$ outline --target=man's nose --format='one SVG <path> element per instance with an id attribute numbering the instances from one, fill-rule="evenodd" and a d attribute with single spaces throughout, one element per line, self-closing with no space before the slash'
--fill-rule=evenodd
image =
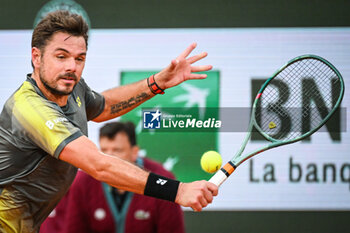
<path id="1" fill-rule="evenodd" d="M 76 60 L 72 57 L 66 60 L 65 68 L 66 72 L 74 72 L 76 71 L 77 63 L 76 65 Z"/>

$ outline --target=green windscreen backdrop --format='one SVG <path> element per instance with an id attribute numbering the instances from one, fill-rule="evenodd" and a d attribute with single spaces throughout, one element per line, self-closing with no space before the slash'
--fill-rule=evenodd
<path id="1" fill-rule="evenodd" d="M 212 150 L 217 150 L 218 140 L 218 131 L 208 132 L 201 132 L 200 130 L 195 132 L 183 132 L 184 129 L 159 131 L 155 131 L 143 129 L 143 112 L 146 109 L 159 109 L 164 112 L 164 108 L 170 115 L 169 111 L 179 114 L 190 114 L 194 117 L 206 119 L 208 114 L 213 115 L 209 108 L 217 108 L 219 105 L 219 71 L 207 72 L 208 77 L 204 80 L 191 80 L 173 88 L 167 90 L 165 95 L 154 96 L 154 98 L 121 117 L 122 119 L 131 121 L 136 125 L 138 144 L 146 156 L 154 159 L 164 164 L 166 168 L 172 171 L 179 180 L 186 182 L 210 178 L 210 174 L 203 172 L 200 166 L 200 157 L 205 151 Z M 126 71 L 121 73 L 121 84 L 123 85 L 135 82 L 156 73 L 156 71 Z M 212 117 L 218 119 L 217 110 Z"/>

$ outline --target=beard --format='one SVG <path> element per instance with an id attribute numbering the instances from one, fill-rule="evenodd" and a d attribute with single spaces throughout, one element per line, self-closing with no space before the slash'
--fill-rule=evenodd
<path id="1" fill-rule="evenodd" d="M 72 93 L 72 92 L 77 84 L 78 83 L 75 83 L 73 87 L 71 89 L 71 87 L 67 85 L 64 90 L 60 90 L 57 83 L 60 79 L 64 79 L 65 77 L 69 77 L 73 79 L 76 82 L 77 80 L 77 78 L 75 74 L 73 73 L 66 73 L 62 75 L 60 75 L 52 82 L 48 82 L 45 78 L 42 71 L 39 72 L 39 77 L 42 83 L 46 89 L 54 95 L 57 96 L 66 96 Z"/>

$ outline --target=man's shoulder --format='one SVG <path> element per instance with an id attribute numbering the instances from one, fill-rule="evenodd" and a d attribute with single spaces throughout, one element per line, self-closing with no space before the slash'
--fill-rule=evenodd
<path id="1" fill-rule="evenodd" d="M 12 95 L 8 100 L 11 104 L 8 106 L 12 107 L 16 106 L 17 107 L 24 107 L 33 109 L 42 108 L 46 106 L 50 106 L 51 109 L 56 107 L 53 103 L 53 102 L 47 100 L 47 99 L 40 91 L 36 85 L 34 81 L 29 78 L 26 79 L 21 85 Z"/>
<path id="2" fill-rule="evenodd" d="M 28 79 L 27 80 L 23 82 L 19 88 L 14 92 L 13 96 L 17 99 L 21 98 L 25 99 L 32 98 L 42 98 L 38 92 L 36 91 L 35 87 L 32 82 Z"/>
<path id="3" fill-rule="evenodd" d="M 58 105 L 53 103 L 52 101 L 48 101 L 38 89 L 33 81 L 28 78 L 22 84 L 9 98 L 6 102 L 4 106 L 3 114 L 7 114 L 10 117 L 15 116 L 17 120 L 21 120 L 21 122 L 28 121 L 28 125 L 33 125 L 37 123 L 39 119 L 44 119 L 44 117 L 53 111 L 59 111 Z M 13 124 L 17 126 L 19 124 Z"/>
<path id="4" fill-rule="evenodd" d="M 144 168 L 150 171 L 166 177 L 171 178 L 175 178 L 174 174 L 171 172 L 165 169 L 162 164 L 158 162 L 148 158 L 143 158 L 144 166 Z"/>

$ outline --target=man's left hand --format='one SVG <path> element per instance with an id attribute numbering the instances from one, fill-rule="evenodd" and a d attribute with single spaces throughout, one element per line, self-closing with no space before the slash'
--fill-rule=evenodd
<path id="1" fill-rule="evenodd" d="M 174 60 L 172 60 L 170 65 L 155 75 L 156 82 L 160 88 L 165 89 L 175 86 L 187 80 L 196 79 L 204 79 L 208 76 L 205 74 L 197 74 L 193 72 L 201 72 L 211 70 L 213 66 L 209 65 L 193 66 L 194 63 L 206 57 L 208 53 L 204 52 L 190 57 L 188 57 L 192 51 L 196 48 L 197 44 L 193 43 L 185 50 Z"/>

